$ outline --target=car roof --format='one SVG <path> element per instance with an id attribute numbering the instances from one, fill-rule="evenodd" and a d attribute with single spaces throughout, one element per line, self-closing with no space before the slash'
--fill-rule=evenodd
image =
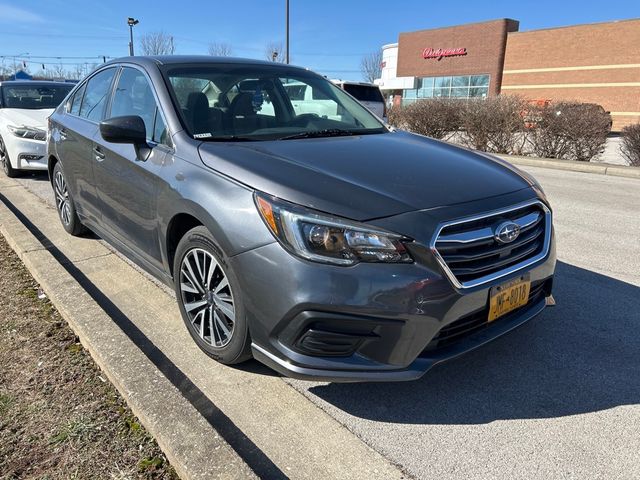
<path id="1" fill-rule="evenodd" d="M 70 82 L 55 81 L 39 80 L 8 80 L 6 81 L 0 81 L 0 86 L 63 86 L 61 85 L 73 87 L 75 85 Z"/>
<path id="2" fill-rule="evenodd" d="M 308 69 L 301 67 L 276 62 L 245 58 L 231 57 L 218 57 L 206 55 L 164 55 L 162 56 L 135 56 L 123 57 L 111 60 L 104 65 L 125 63 L 136 64 L 142 66 L 149 66 L 199 64 L 229 64 L 265 66 L 279 66 L 286 68 L 298 69 L 307 71 Z"/>

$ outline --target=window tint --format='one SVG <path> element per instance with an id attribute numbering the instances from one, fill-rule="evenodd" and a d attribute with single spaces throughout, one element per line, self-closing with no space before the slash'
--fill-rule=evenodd
<path id="1" fill-rule="evenodd" d="M 136 69 L 125 67 L 120 75 L 114 95 L 112 103 L 110 116 L 113 117 L 134 115 L 142 118 L 146 126 L 147 139 L 154 140 L 154 125 L 156 117 L 157 105 L 150 86 L 146 78 L 142 72 Z"/>
<path id="2" fill-rule="evenodd" d="M 83 97 L 86 87 L 86 82 L 77 90 L 72 99 L 70 109 L 70 113 L 74 115 L 79 115 L 81 105 Z"/>
<path id="3" fill-rule="evenodd" d="M 365 85 L 348 84 L 344 84 L 343 89 L 350 94 L 355 98 L 360 101 L 380 102 L 384 102 L 383 97 L 378 87 Z"/>
<path id="4" fill-rule="evenodd" d="M 80 110 L 80 116 L 97 122 L 103 120 L 104 111 L 115 70 L 114 68 L 110 68 L 99 73 L 93 77 L 88 81 L 83 101 Z"/>
<path id="5" fill-rule="evenodd" d="M 45 85 L 34 82 L 30 84 L 7 85 L 2 88 L 2 104 L 7 108 L 34 109 L 43 109 L 56 108 L 62 101 L 73 87 L 72 85 Z"/>

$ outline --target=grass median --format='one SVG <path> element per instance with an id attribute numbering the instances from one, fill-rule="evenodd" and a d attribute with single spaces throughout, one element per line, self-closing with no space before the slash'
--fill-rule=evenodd
<path id="1" fill-rule="evenodd" d="M 48 478 L 177 479 L 176 475 L 156 443 L 148 434 L 94 362 L 4 239 L 0 236 L 0 355 L 0 479 L 29 478 Z"/>

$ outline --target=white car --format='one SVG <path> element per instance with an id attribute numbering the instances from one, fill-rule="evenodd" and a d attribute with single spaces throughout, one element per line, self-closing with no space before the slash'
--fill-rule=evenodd
<path id="1" fill-rule="evenodd" d="M 0 165 L 7 176 L 14 177 L 24 170 L 47 170 L 46 143 L 47 119 L 54 109 L 63 101 L 74 85 L 69 83 L 44 81 L 6 81 L 0 83 Z"/>
<path id="2" fill-rule="evenodd" d="M 358 82 L 338 80 L 333 80 L 331 81 L 351 95 L 373 113 L 380 118 L 386 121 L 386 106 L 384 98 L 377 85 L 363 82 Z"/>
<path id="3" fill-rule="evenodd" d="M 297 115 L 304 114 L 314 114 L 324 118 L 338 119 L 337 105 L 334 101 L 321 91 L 314 89 L 309 85 L 299 82 L 289 82 L 284 84 L 284 88 L 292 104 L 293 109 Z"/>

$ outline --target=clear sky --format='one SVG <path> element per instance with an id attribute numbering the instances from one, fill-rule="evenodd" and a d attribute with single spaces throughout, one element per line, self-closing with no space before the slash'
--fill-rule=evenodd
<path id="1" fill-rule="evenodd" d="M 0 0 L 0 55 L 22 55 L 17 58 L 29 60 L 24 53 L 29 52 L 30 56 L 97 57 L 95 60 L 75 59 L 31 59 L 30 71 L 39 71 L 41 62 L 55 63 L 94 62 L 101 55 L 116 57 L 128 55 L 128 29 L 125 18 L 132 16 L 141 21 L 134 31 L 135 37 L 148 32 L 161 30 L 174 36 L 177 54 L 206 54 L 209 42 L 223 42 L 231 45 L 235 56 L 263 58 L 267 43 L 284 41 L 284 22 L 285 0 L 238 0 L 234 1 L 150 0 L 26 0 L 16 1 Z M 447 26 L 506 17 L 520 20 L 520 30 L 525 30 L 640 17 L 640 0 L 556 0 L 468 1 L 390 0 L 291 0 L 291 49 L 292 63 L 305 66 L 329 76 L 346 79 L 361 79 L 360 60 L 364 54 L 374 51 L 384 44 L 397 41 L 399 32 Z M 5 66 L 12 63 L 13 59 L 6 59 Z"/>

